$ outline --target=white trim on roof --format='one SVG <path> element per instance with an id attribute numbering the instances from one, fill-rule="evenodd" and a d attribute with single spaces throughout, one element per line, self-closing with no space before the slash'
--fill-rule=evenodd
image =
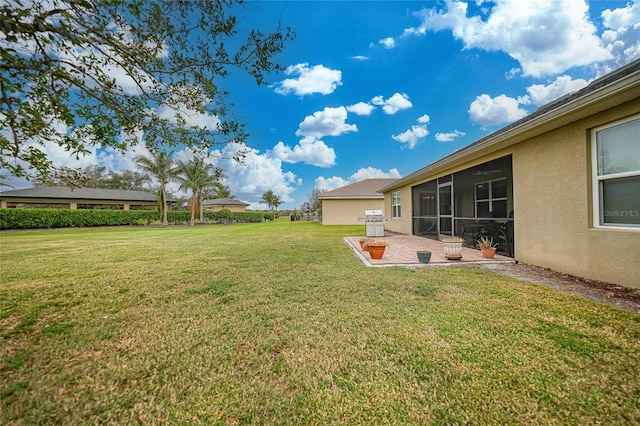
<path id="1" fill-rule="evenodd" d="M 384 199 L 384 195 L 380 194 L 381 195 L 356 195 L 348 196 L 350 195 L 330 196 L 320 196 L 317 198 L 321 200 L 332 199 Z"/>

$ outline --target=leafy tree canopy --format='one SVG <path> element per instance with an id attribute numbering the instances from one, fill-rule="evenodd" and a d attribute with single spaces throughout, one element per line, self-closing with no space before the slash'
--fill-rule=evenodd
<path id="1" fill-rule="evenodd" d="M 314 186 L 313 190 L 308 194 L 307 202 L 308 204 L 308 209 L 311 211 L 316 211 L 320 212 L 322 207 L 321 200 L 318 198 L 325 192 Z"/>
<path id="2" fill-rule="evenodd" d="M 181 144 L 206 151 L 214 146 L 231 142 L 242 143 L 246 136 L 242 127 L 228 111 L 222 80 L 235 69 L 244 70 L 260 85 L 270 73 L 282 68 L 271 60 L 294 35 L 289 28 L 274 27 L 274 32 L 266 34 L 258 30 L 239 31 L 234 13 L 243 0 L 208 0 L 186 1 L 141 0 L 4 0 L 0 6 L 0 168 L 9 170 L 12 174 L 46 181 L 54 170 L 60 171 L 43 148 L 47 144 L 56 144 L 75 157 L 99 147 L 109 147 L 123 152 L 142 140 L 151 150 L 161 146 Z"/>
<path id="3" fill-rule="evenodd" d="M 107 168 L 94 165 L 85 168 L 80 171 L 82 179 L 73 183 L 77 186 L 92 188 L 118 189 L 127 190 L 141 190 L 150 191 L 152 188 L 152 180 L 150 175 L 128 170 L 119 171 L 107 170 Z M 37 182 L 41 184 L 50 184 L 62 186 L 67 185 L 66 179 L 58 177 L 52 177 L 46 182 Z"/>
<path id="4" fill-rule="evenodd" d="M 224 185 L 219 182 L 215 182 L 214 186 L 207 188 L 203 194 L 203 199 L 208 200 L 210 199 L 225 198 L 235 199 L 237 197 L 231 193 L 229 186 Z M 220 177 L 224 177 L 222 174 Z"/>

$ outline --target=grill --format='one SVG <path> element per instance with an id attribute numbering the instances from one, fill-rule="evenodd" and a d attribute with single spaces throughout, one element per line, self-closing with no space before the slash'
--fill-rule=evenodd
<path id="1" fill-rule="evenodd" d="M 358 219 L 360 221 L 364 221 L 366 229 L 366 237 L 384 237 L 384 221 L 388 220 L 388 217 L 383 216 L 383 210 L 365 210 L 365 216 Z"/>

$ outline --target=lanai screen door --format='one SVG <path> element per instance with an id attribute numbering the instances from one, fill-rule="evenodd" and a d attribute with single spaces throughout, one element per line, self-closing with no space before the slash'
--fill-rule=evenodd
<path id="1" fill-rule="evenodd" d="M 452 236 L 453 234 L 454 205 L 453 198 L 454 195 L 453 190 L 453 183 L 450 178 L 448 182 L 441 182 L 446 179 L 440 179 L 438 186 L 438 202 L 439 234 L 444 235 Z"/>

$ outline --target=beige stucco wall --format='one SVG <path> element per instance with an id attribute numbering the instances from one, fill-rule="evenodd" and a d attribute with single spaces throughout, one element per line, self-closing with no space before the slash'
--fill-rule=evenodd
<path id="1" fill-rule="evenodd" d="M 583 277 L 640 288 L 640 230 L 629 230 L 594 228 L 593 221 L 591 178 L 591 129 L 640 112 L 640 100 L 577 122 L 515 146 L 513 155 L 514 195 L 516 258 L 520 261 Z"/>
<path id="2" fill-rule="evenodd" d="M 406 234 L 412 234 L 412 202 L 411 204 L 412 191 L 411 186 L 407 186 L 394 190 L 393 192 L 400 191 L 401 203 L 401 214 L 400 218 L 393 218 L 385 223 L 385 229 L 395 232 Z M 392 212 L 391 201 L 392 203 L 391 193 L 385 194 L 384 207 L 385 214 L 390 217 Z M 420 181 L 421 183 L 425 181 Z"/>
<path id="3" fill-rule="evenodd" d="M 384 201 L 381 197 L 380 199 L 327 199 L 321 200 L 322 204 L 322 225 L 345 225 L 360 224 L 364 226 L 364 222 L 359 222 L 358 217 L 364 217 L 365 210 L 384 210 Z M 385 211 L 385 215 L 389 216 L 390 209 Z"/>
<path id="4" fill-rule="evenodd" d="M 519 261 L 590 279 L 599 280 L 636 288 L 640 288 L 640 230 L 627 230 L 594 228 L 592 216 L 591 165 L 591 129 L 636 114 L 640 111 L 640 99 L 581 120 L 499 151 L 476 158 L 446 172 L 450 173 L 468 168 L 512 153 L 513 178 L 515 258 Z M 412 183 L 401 189 L 403 216 L 401 220 L 387 222 L 387 230 L 412 234 L 411 217 L 411 187 L 445 174 L 441 173 Z M 385 208 L 390 209 L 391 193 L 385 193 Z"/>

